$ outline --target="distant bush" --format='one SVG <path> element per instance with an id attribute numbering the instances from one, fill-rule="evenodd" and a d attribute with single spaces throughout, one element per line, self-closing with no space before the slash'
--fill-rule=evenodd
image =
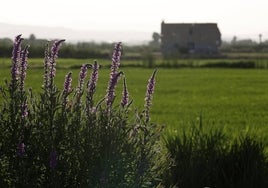
<path id="1" fill-rule="evenodd" d="M 91 58 L 106 58 L 110 57 L 110 50 L 112 46 L 112 44 L 108 43 L 102 43 L 98 44 L 93 42 L 79 42 L 81 43 L 74 44 L 72 43 L 62 44 L 61 51 L 61 57 L 64 58 L 72 58 L 85 59 L 90 57 Z M 48 41 L 44 39 L 37 39 L 34 37 L 28 39 L 24 39 L 22 42 L 22 46 L 24 44 L 29 45 L 31 46 L 31 50 L 30 57 L 35 58 L 39 58 L 43 57 L 44 46 Z M 0 39 L 0 53 L 1 57 L 10 57 L 10 52 L 12 48 L 12 40 L 7 38 L 3 38 L 5 39 Z"/>
<path id="2" fill-rule="evenodd" d="M 96 61 L 92 64 L 83 64 L 79 74 L 78 85 L 74 88 L 72 84 L 72 72 L 66 75 L 62 91 L 58 89 L 54 82 L 56 74 L 56 62 L 60 46 L 64 40 L 56 40 L 51 47 L 47 45 L 45 52 L 42 92 L 38 94 L 24 88 L 24 82 L 26 77 L 28 50 L 28 46 L 21 50 L 22 39 L 20 35 L 15 38 L 13 47 L 11 73 L 11 81 L 6 81 L 6 85 L 0 88 L 1 99 L 0 120 L 0 187 L 154 187 L 161 183 L 161 178 L 165 165 L 165 157 L 160 145 L 160 135 L 162 127 L 150 122 L 150 107 L 154 90 L 156 71 L 154 71 L 148 82 L 143 111 L 136 110 L 132 112 L 130 108 L 131 102 L 127 88 L 126 79 L 123 73 L 119 68 L 122 49 L 121 42 L 115 45 L 112 59 L 111 72 L 106 94 L 101 101 L 94 101 L 94 95 L 97 85 L 99 65 Z M 123 79 L 123 89 L 120 104 L 114 104 L 116 87 L 121 76 Z M 86 82 L 88 69 L 92 69 L 90 77 Z"/>
<path id="3" fill-rule="evenodd" d="M 233 62 L 229 63 L 231 62 L 227 62 L 221 61 L 223 62 L 209 63 L 201 65 L 201 67 L 209 67 L 213 68 L 211 67 L 218 68 L 255 68 L 256 64 L 254 61 L 239 61 Z"/>

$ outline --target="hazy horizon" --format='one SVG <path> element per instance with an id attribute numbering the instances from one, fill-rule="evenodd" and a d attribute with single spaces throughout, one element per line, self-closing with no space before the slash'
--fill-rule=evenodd
<path id="1" fill-rule="evenodd" d="M 24 25 L 20 25 L 4 23 L 0 23 L 0 27 L 2 27 L 0 34 L 0 38 L 8 38 L 13 39 L 17 34 L 22 34 L 24 38 L 28 38 L 32 33 L 39 39 L 45 39 L 49 40 L 54 39 L 66 39 L 66 42 L 74 43 L 81 42 L 94 42 L 98 43 L 105 42 L 116 42 L 120 41 L 131 45 L 148 43 L 152 38 L 153 32 L 157 32 L 160 33 L 160 31 L 142 32 L 140 31 L 109 31 L 101 30 L 97 31 L 91 30 L 78 30 L 64 27 L 42 26 Z M 258 34 L 257 36 L 243 35 L 226 35 L 222 34 L 222 41 L 231 41 L 234 36 L 236 36 L 238 40 L 250 39 L 257 42 L 259 41 Z M 268 40 L 268 38 L 263 37 L 262 41 Z M 268 37 L 268 32 L 263 35 Z"/>
<path id="2" fill-rule="evenodd" d="M 268 40 L 268 22 L 264 22 L 268 19 L 267 9 L 268 5 L 268 0 L 257 0 L 253 1 L 245 0 L 227 0 L 223 1 L 207 0 L 200 1 L 196 0 L 181 1 L 175 0 L 158 0 L 150 1 L 138 0 L 134 1 L 118 0 L 109 1 L 101 0 L 96 1 L 80 0 L 73 1 L 67 0 L 48 0 L 44 1 L 32 0 L 27 0 L 22 2 L 18 0 L 10 0 L 1 2 L 2 8 L 0 12 L 0 23 L 2 23 L 2 28 L 0 28 L 0 37 L 14 37 L 14 35 L 21 34 L 26 38 L 31 33 L 35 34 L 38 38 L 65 38 L 71 42 L 78 41 L 116 41 L 139 42 L 151 40 L 152 33 L 156 32 L 160 33 L 160 27 L 163 20 L 168 23 L 206 23 L 210 22 L 217 23 L 222 35 L 222 40 L 230 40 L 234 35 L 241 39 L 251 39 L 257 41 L 260 33 L 263 40 Z M 13 30 L 4 28 L 3 24 L 9 24 L 13 26 Z"/>

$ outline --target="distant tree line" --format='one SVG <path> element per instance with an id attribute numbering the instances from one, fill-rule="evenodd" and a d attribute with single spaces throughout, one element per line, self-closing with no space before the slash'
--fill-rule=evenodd
<path id="1" fill-rule="evenodd" d="M 60 56 L 63 58 L 79 58 L 83 59 L 88 58 L 110 58 L 114 44 L 106 42 L 99 43 L 93 42 L 87 42 L 69 43 L 66 41 L 61 48 L 61 52 Z M 40 58 L 44 57 L 43 51 L 46 47 L 48 41 L 44 39 L 37 39 L 34 34 L 30 34 L 29 38 L 25 38 L 23 41 L 24 44 L 30 45 L 31 52 L 28 56 L 35 58 Z M 131 46 L 125 45 L 123 50 L 129 53 L 125 54 L 125 58 L 132 59 L 139 59 L 141 58 L 140 54 L 144 51 L 144 45 L 135 45 Z M 5 57 L 7 58 L 11 56 L 13 41 L 13 39 L 7 38 L 0 38 L 0 57 Z"/>
<path id="2" fill-rule="evenodd" d="M 67 41 L 63 43 L 60 54 L 61 58 L 79 58 L 83 59 L 88 58 L 94 58 L 98 59 L 103 58 L 111 58 L 112 49 L 114 44 L 106 42 L 99 43 L 93 42 L 86 42 L 70 43 Z M 153 32 L 151 41 L 147 44 L 143 44 L 133 45 L 124 44 L 124 48 L 123 51 L 124 55 L 124 59 L 140 60 L 151 61 L 152 57 L 152 53 L 160 53 L 161 37 L 159 33 Z M 30 45 L 31 52 L 28 56 L 35 58 L 40 58 L 44 57 L 43 51 L 46 47 L 48 41 L 44 39 L 37 39 L 34 34 L 30 34 L 29 38 L 25 38 L 23 41 L 24 44 Z M 13 39 L 7 38 L 0 38 L 0 57 L 10 57 L 12 51 Z"/>
<path id="3" fill-rule="evenodd" d="M 61 52 L 60 56 L 63 58 L 79 58 L 83 59 L 90 58 L 94 58 L 98 59 L 105 58 L 111 58 L 111 56 L 113 45 L 112 43 L 105 42 L 99 43 L 93 42 L 87 42 L 69 43 L 66 41 L 61 48 Z M 155 31 L 152 35 L 152 39 L 146 44 L 132 45 L 128 45 L 124 44 L 124 48 L 123 51 L 124 55 L 124 59 L 141 60 L 150 67 L 154 64 L 155 58 L 161 57 L 161 35 Z M 232 40 L 228 42 L 226 41 L 222 41 L 222 44 L 219 50 L 224 53 L 241 52 L 253 53 L 256 52 L 268 52 L 268 40 L 261 41 L 261 34 L 259 43 L 250 39 L 243 39 L 239 40 L 235 35 Z M 33 33 L 28 38 L 23 41 L 24 44 L 30 44 L 31 53 L 28 55 L 33 58 L 40 58 L 44 57 L 43 51 L 46 47 L 48 41 L 44 39 L 37 39 Z M 7 38 L 0 38 L 0 57 L 4 57 L 8 58 L 11 56 L 13 41 L 13 39 Z"/>
<path id="4" fill-rule="evenodd" d="M 112 44 L 108 43 L 102 43 L 98 44 L 93 42 L 79 42 L 75 44 L 69 43 L 67 42 L 63 44 L 61 52 L 61 57 L 66 58 L 105 58 L 109 57 L 112 46 Z M 39 58 L 44 56 L 43 52 L 46 47 L 46 45 L 48 41 L 44 39 L 36 39 L 36 38 L 32 33 L 28 39 L 24 39 L 23 43 L 30 45 L 31 51 L 32 52 L 28 55 L 31 57 L 39 57 Z M 4 38 L 0 39 L 0 56 L 3 57 L 9 57 L 11 56 L 12 46 L 13 44 L 12 39 L 7 38 Z"/>
<path id="5" fill-rule="evenodd" d="M 221 52 L 245 52 L 249 53 L 260 52 L 268 52 L 268 40 L 266 40 L 262 42 L 260 37 L 259 43 L 251 39 L 243 39 L 239 40 L 235 35 L 232 40 L 230 42 L 224 41 L 222 43 L 220 49 Z"/>

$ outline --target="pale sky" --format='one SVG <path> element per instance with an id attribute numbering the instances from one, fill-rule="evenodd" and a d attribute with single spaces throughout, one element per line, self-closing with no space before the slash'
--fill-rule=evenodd
<path id="1" fill-rule="evenodd" d="M 211 22 L 217 22 L 223 37 L 237 36 L 246 37 L 257 38 L 261 32 L 263 35 L 263 40 L 268 39 L 268 0 L 175 0 L 80 0 L 2 0 L 0 4 L 0 23 L 4 23 L 24 25 L 59 27 L 69 28 L 74 30 L 105 31 L 132 31 L 152 33 L 155 32 L 160 32 L 160 26 L 162 19 L 166 22 L 190 23 Z"/>

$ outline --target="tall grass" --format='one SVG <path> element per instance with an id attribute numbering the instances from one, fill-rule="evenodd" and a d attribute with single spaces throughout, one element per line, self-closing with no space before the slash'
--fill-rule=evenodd
<path id="1" fill-rule="evenodd" d="M 171 158 L 174 162 L 172 167 L 168 171 L 164 180 L 167 186 L 175 185 L 179 187 L 186 187 L 191 188 L 202 187 L 237 188 L 237 187 L 252 188 L 256 187 L 263 188 L 268 186 L 268 166 L 267 155 L 264 150 L 264 146 L 261 140 L 258 139 L 249 133 L 232 138 L 228 135 L 226 135 L 223 129 L 215 128 L 208 128 L 204 129 L 202 123 L 202 118 L 199 125 L 195 125 L 181 132 L 174 133 L 165 137 L 165 143 Z"/>

